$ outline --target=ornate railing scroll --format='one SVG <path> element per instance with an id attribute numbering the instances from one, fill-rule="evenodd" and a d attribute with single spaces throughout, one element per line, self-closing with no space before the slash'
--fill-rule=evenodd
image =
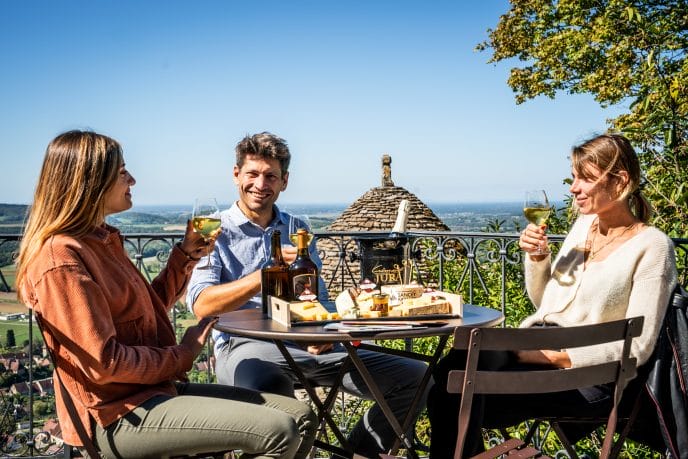
<path id="1" fill-rule="evenodd" d="M 411 253 L 420 254 L 421 265 L 435 264 L 436 279 L 429 279 L 442 289 L 450 288 L 467 292 L 466 303 L 474 303 L 476 290 L 489 294 L 491 288 L 485 278 L 487 271 L 493 272 L 494 267 L 499 266 L 499 284 L 500 300 L 499 305 L 492 304 L 488 306 L 499 307 L 505 315 L 507 300 L 506 295 L 507 265 L 516 266 L 522 264 L 522 254 L 518 246 L 519 235 L 513 233 L 457 232 L 438 232 L 415 231 L 407 233 L 411 240 Z M 459 263 L 459 275 L 457 279 L 447 280 L 447 266 L 453 263 Z M 560 235 L 549 235 L 550 247 L 556 252 L 564 237 Z"/>
<path id="2" fill-rule="evenodd" d="M 330 267 L 328 275 L 323 275 L 330 296 L 335 292 L 340 292 L 352 284 L 354 284 L 359 280 L 356 275 L 356 270 L 352 269 L 352 265 L 358 261 L 358 247 L 355 239 L 350 236 L 356 233 L 347 232 L 314 232 L 320 258 L 325 262 L 329 262 Z"/>

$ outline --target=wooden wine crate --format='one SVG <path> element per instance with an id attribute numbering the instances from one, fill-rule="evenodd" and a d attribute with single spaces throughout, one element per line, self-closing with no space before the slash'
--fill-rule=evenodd
<path id="1" fill-rule="evenodd" d="M 272 319 L 290 328 L 293 322 L 303 322 L 333 320 L 338 318 L 338 314 L 327 311 L 323 305 L 318 301 L 307 301 L 289 302 L 273 296 L 268 297 L 268 316 Z"/>

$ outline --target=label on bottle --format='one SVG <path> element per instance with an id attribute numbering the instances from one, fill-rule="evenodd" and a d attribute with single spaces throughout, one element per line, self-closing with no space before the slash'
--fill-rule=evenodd
<path id="1" fill-rule="evenodd" d="M 292 276 L 292 285 L 294 297 L 295 298 L 302 301 L 311 301 L 317 298 L 317 291 L 318 287 L 316 275 L 306 273 Z"/>

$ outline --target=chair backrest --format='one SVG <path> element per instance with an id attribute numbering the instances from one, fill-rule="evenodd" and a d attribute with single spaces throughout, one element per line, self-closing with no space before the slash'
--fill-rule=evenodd
<path id="1" fill-rule="evenodd" d="M 59 392 L 69 414 L 70 419 L 75 429 L 84 449 L 92 459 L 98 458 L 100 455 L 92 440 L 89 436 L 75 408 L 72 398 L 59 377 L 57 370 L 60 366 L 61 361 L 58 357 L 48 345 L 46 338 L 46 327 L 38 313 L 32 311 L 36 323 L 48 351 L 48 354 L 55 370 L 53 373 L 53 384 L 56 392 Z M 71 445 L 65 445 L 65 457 L 71 457 Z"/>
<path id="2" fill-rule="evenodd" d="M 459 427 L 455 457 L 461 458 L 474 394 L 526 394 L 555 392 L 582 388 L 601 384 L 614 383 L 613 407 L 607 422 L 608 433 L 616 430 L 617 407 L 627 381 L 636 375 L 636 359 L 630 356 L 631 340 L 642 333 L 643 316 L 598 324 L 570 327 L 494 328 L 456 328 L 453 348 L 467 351 L 467 360 L 465 370 L 453 370 L 449 372 L 447 390 L 451 393 L 462 393 L 459 415 Z M 477 368 L 479 353 L 484 350 L 501 351 L 564 349 L 622 341 L 624 347 L 618 360 L 582 367 L 566 369 L 509 370 L 507 376 L 501 371 L 485 371 Z M 611 449 L 612 435 L 606 435 L 601 457 Z"/>
<path id="3" fill-rule="evenodd" d="M 685 288 L 679 284 L 672 293 L 655 351 L 648 361 L 649 373 L 645 384 L 647 405 L 651 407 L 651 412 L 656 412 L 657 427 L 668 452 L 675 458 L 688 459 L 688 391 L 686 381 L 688 381 L 688 294 Z"/>

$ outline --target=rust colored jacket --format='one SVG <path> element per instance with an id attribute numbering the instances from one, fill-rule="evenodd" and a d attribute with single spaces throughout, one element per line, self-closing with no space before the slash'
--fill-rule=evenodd
<path id="1" fill-rule="evenodd" d="M 185 378 L 185 373 L 191 368 L 194 357 L 189 350 L 178 345 L 167 312 L 183 292 L 194 264 L 176 245 L 171 251 L 167 266 L 150 285 L 126 255 L 119 230 L 106 225 L 79 239 L 59 234 L 47 240 L 36 258 L 27 269 L 25 295 L 30 307 L 40 316 L 47 345 L 60 362 L 59 376 L 70 395 L 88 433 L 92 437 L 91 418 L 104 427 L 123 416 L 146 400 L 158 394 L 177 395 L 172 381 Z M 74 445 L 81 445 L 62 399 L 57 391 L 56 404 L 65 442 Z"/>

